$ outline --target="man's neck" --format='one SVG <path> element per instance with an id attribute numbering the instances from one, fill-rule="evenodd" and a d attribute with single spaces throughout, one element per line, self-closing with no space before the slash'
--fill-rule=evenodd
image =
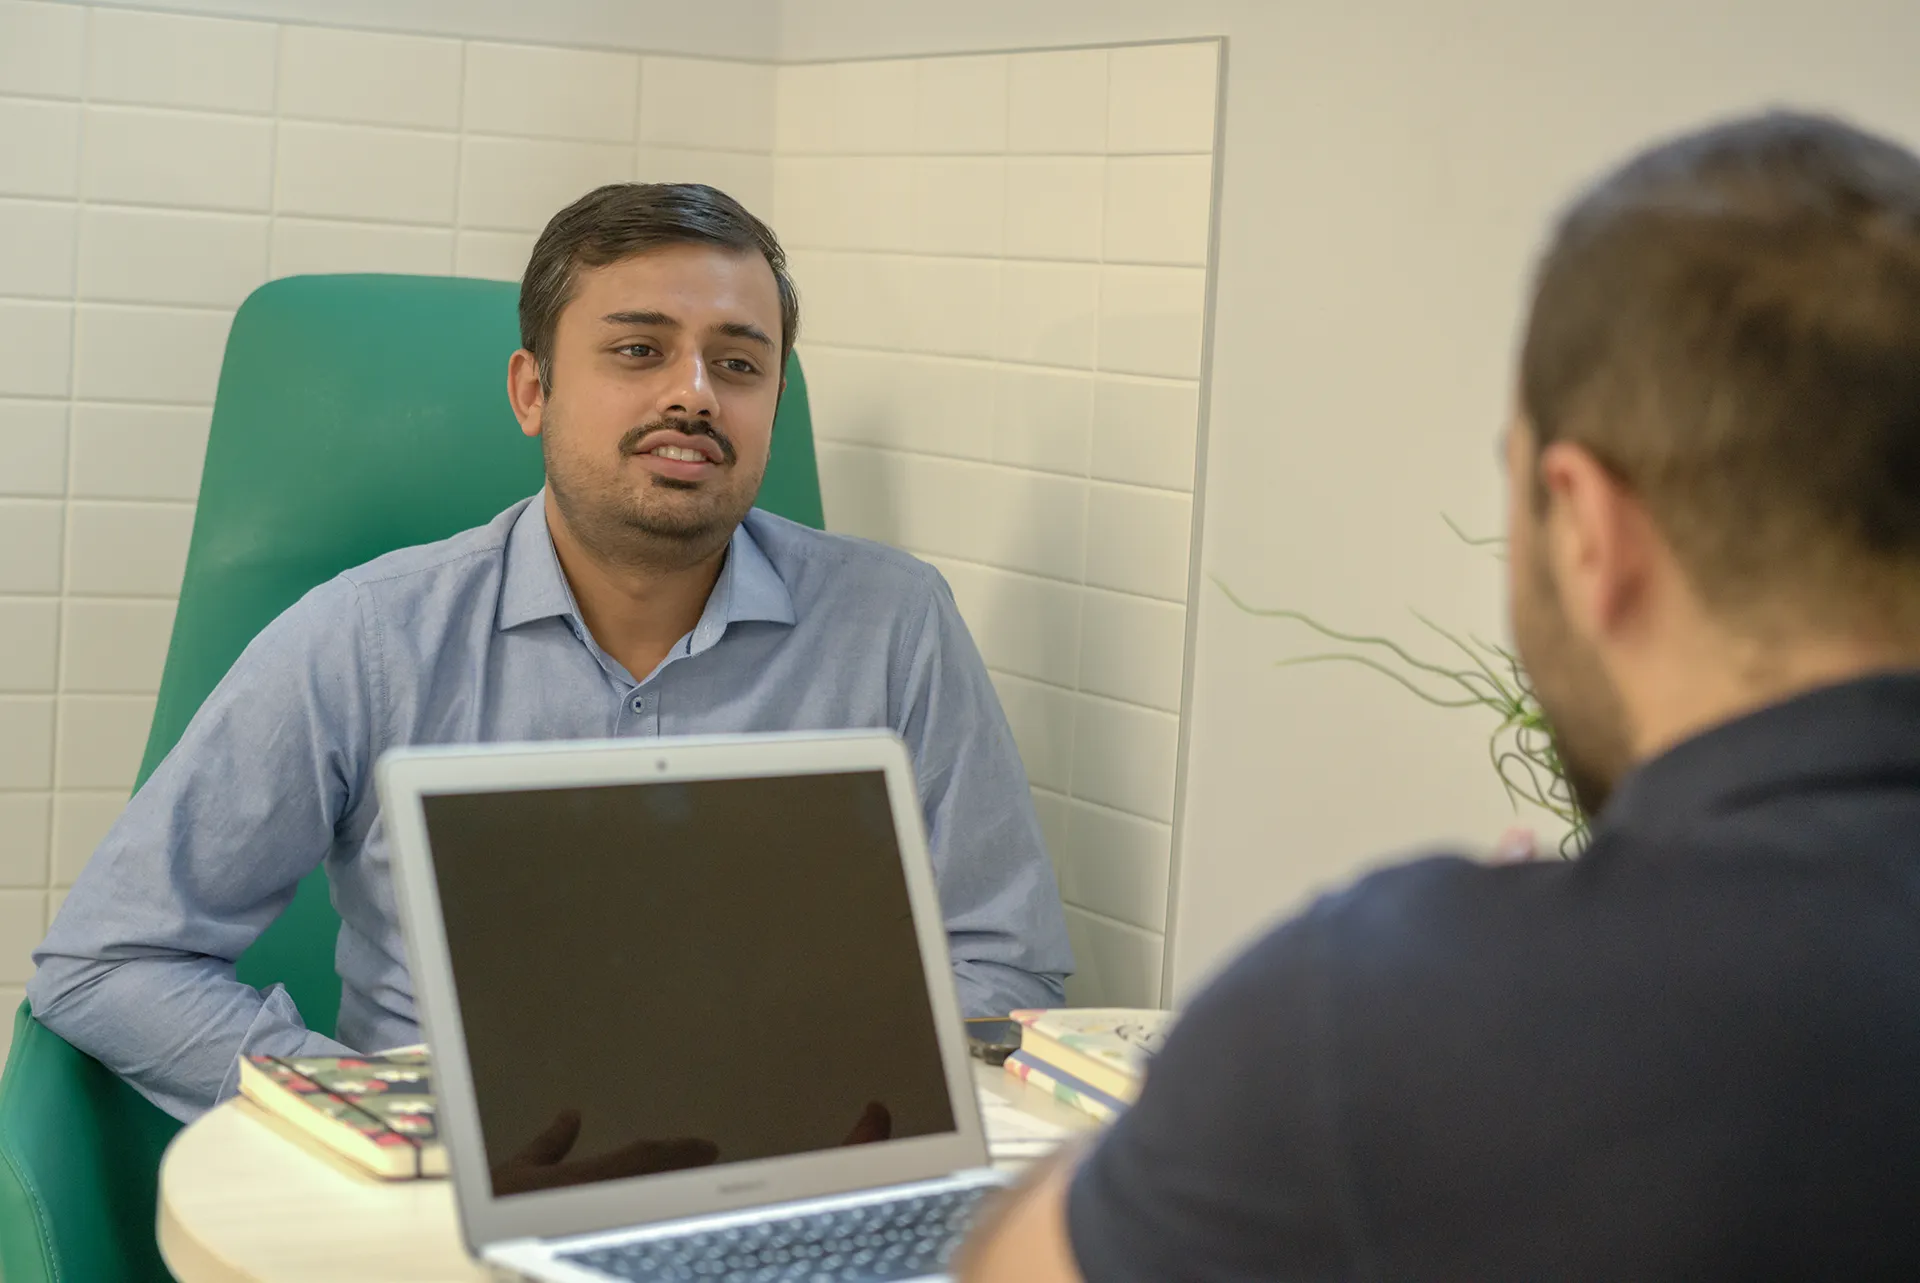
<path id="1" fill-rule="evenodd" d="M 644 680 L 667 656 L 676 642 L 697 626 L 726 559 L 727 545 L 681 563 L 637 559 L 621 560 L 600 554 L 578 539 L 548 491 L 543 498 L 552 544 L 588 631 L 603 650 L 620 662 L 635 679 Z"/>

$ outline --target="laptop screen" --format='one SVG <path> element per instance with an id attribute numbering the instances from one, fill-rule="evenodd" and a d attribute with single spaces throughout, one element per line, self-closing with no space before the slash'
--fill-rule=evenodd
<path id="1" fill-rule="evenodd" d="M 845 773 L 426 795 L 422 804 L 486 1154 L 495 1196 L 955 1131 L 955 1127 L 883 772 Z"/>

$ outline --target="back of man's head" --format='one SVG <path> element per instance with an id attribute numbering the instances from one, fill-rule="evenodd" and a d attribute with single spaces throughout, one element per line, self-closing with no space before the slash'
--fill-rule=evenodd
<path id="1" fill-rule="evenodd" d="M 1831 119 L 1775 112 L 1690 134 L 1642 153 L 1583 194 L 1565 215 L 1540 265 L 1521 361 L 1521 404 L 1540 448 L 1562 440 L 1583 446 L 1640 497 L 1702 602 L 1734 629 L 1789 636 L 1808 622 L 1889 639 L 1920 637 L 1920 158 L 1895 144 Z"/>

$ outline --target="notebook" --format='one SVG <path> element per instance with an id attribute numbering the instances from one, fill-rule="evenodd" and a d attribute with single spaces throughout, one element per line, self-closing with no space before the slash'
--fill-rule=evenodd
<path id="1" fill-rule="evenodd" d="M 841 1279 L 939 1278 L 982 1197 L 1004 1180 L 989 1163 L 909 759 L 898 739 L 882 731 L 819 734 L 408 749 L 385 755 L 378 771 L 422 1026 L 434 1054 L 440 1125 L 465 1241 L 488 1266 L 542 1280 L 782 1277 L 805 1263 Z"/>

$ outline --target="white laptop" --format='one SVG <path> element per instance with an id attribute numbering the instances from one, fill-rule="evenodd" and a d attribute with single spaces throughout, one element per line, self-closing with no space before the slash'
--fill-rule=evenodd
<path id="1" fill-rule="evenodd" d="M 419 1016 L 434 1055 L 441 1126 L 466 1243 L 486 1264 L 533 1279 L 880 1280 L 938 1278 L 980 1199 L 1002 1181 L 989 1161 L 908 755 L 891 734 L 856 732 L 394 750 L 380 761 L 378 786 L 392 841 Z"/>

